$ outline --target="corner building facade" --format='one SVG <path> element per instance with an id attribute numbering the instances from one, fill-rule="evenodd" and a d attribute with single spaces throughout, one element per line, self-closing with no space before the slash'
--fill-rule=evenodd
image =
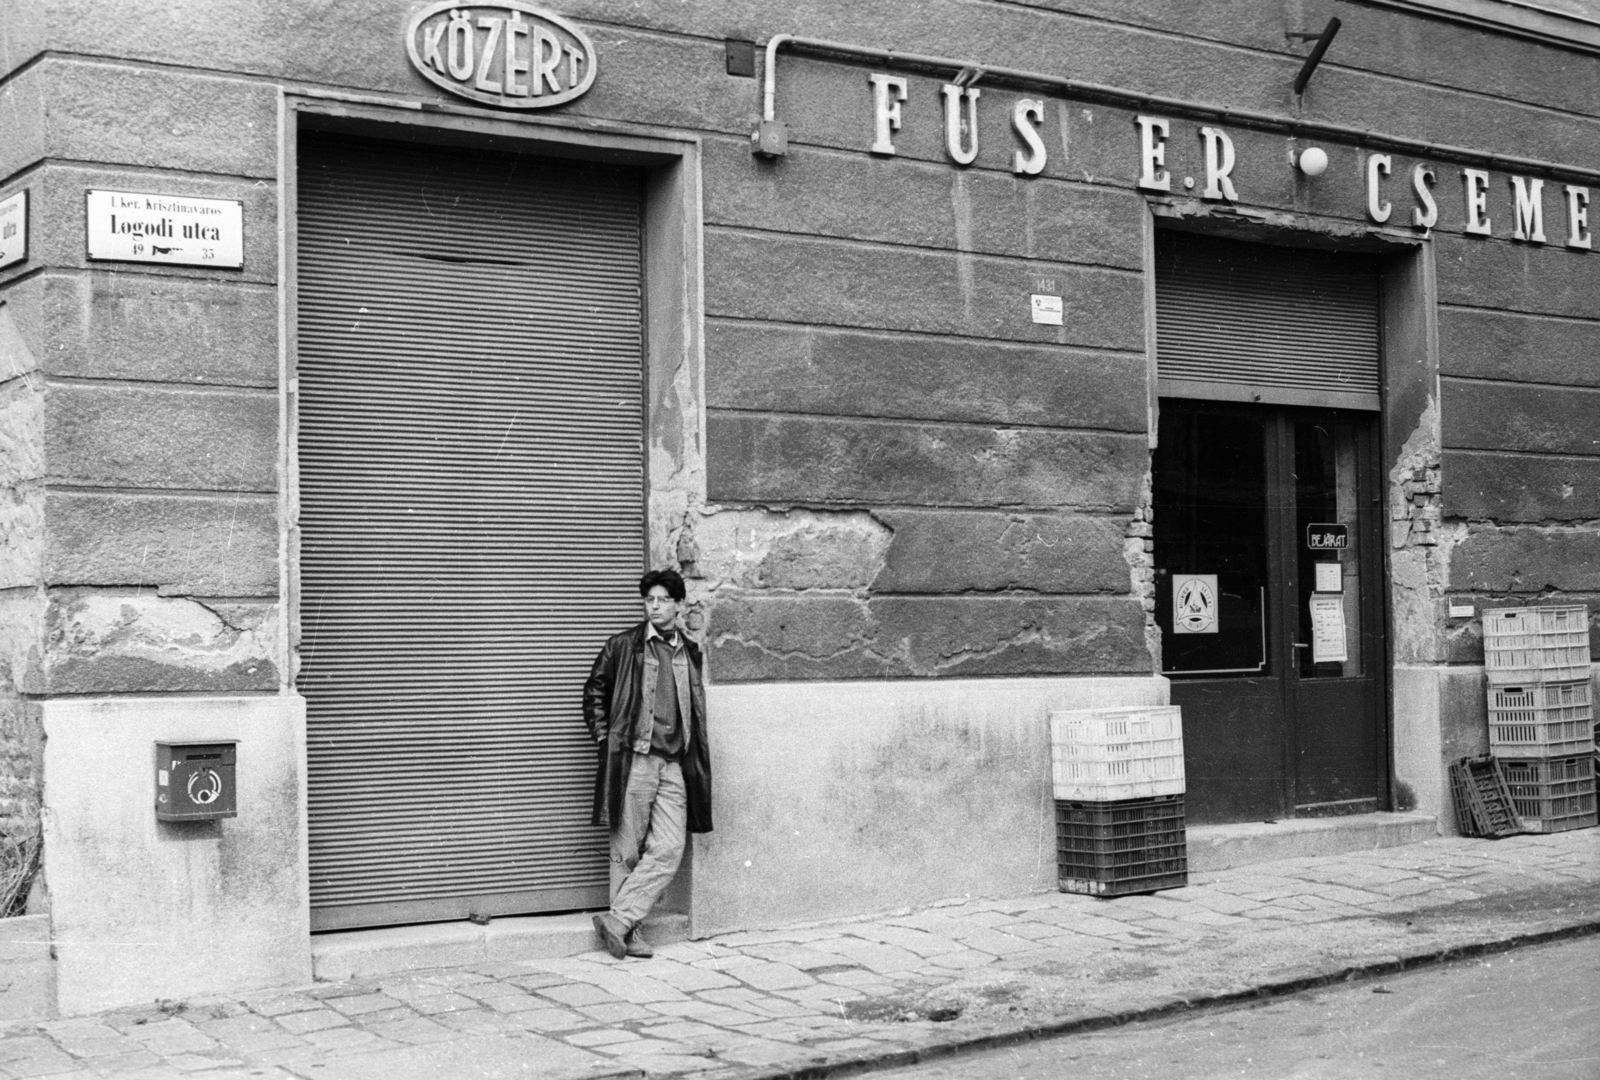
<path id="1" fill-rule="evenodd" d="M 1600 22 L 1502 3 L 1152 4 L 938 0 L 894 15 L 824 4 L 407 3 L 158 5 L 0 2 L 0 221 L 22 193 L 25 248 L 0 247 L 3 810 L 14 833 L 43 821 L 43 868 L 28 905 L 35 997 L 11 1010 L 60 1012 L 309 980 L 319 933 L 577 911 L 605 905 L 605 837 L 588 825 L 594 760 L 579 718 L 579 686 L 602 639 L 639 618 L 634 583 L 647 566 L 680 567 L 706 652 L 717 814 L 667 898 L 698 936 L 1055 885 L 1048 710 L 1174 702 L 1183 705 L 1191 824 L 1419 810 L 1452 831 L 1447 763 L 1486 748 L 1481 611 L 1515 602 L 1593 602 L 1600 591 L 1600 212 Z M 156 743 L 235 744 L 237 817 L 158 821 Z M 1316 33 L 1343 24 L 1301 95 L 1293 89 Z"/>

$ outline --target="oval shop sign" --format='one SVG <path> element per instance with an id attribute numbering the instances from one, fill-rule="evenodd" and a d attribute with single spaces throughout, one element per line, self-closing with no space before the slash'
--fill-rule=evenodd
<path id="1" fill-rule="evenodd" d="M 525 109 L 553 107 L 573 100 L 587 91 L 595 79 L 597 67 L 593 45 L 580 29 L 565 19 L 518 0 L 473 4 L 457 0 L 440 0 L 418 11 L 409 24 L 406 41 L 410 61 L 426 78 L 453 94 L 491 106 Z"/>

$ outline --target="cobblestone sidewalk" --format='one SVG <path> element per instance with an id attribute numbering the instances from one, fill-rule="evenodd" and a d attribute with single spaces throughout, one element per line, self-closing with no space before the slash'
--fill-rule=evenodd
<path id="1" fill-rule="evenodd" d="M 1186 889 L 1106 901 L 1055 893 L 950 904 L 868 920 L 768 933 L 744 933 L 664 946 L 653 960 L 615 962 L 601 951 L 573 958 L 422 971 L 388 978 L 234 997 L 200 999 L 9 1028 L 0 1037 L 0 1076 L 64 1078 L 314 1078 L 403 1080 L 448 1077 L 541 1078 L 693 1074 L 702 1078 L 822 1075 L 831 1068 L 896 1063 L 947 1049 L 1118 1021 L 1201 1002 L 1305 985 L 1363 970 L 1381 971 L 1449 953 L 1600 927 L 1600 829 L 1495 841 L 1446 839 L 1346 856 L 1286 860 L 1195 877 Z"/>

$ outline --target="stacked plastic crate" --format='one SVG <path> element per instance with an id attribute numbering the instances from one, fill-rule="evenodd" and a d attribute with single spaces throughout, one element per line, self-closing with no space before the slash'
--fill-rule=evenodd
<path id="1" fill-rule="evenodd" d="M 1107 897 L 1179 887 L 1187 883 L 1183 751 L 1180 710 L 1175 705 L 1087 710 L 1057 710 L 1050 713 L 1057 840 L 1059 886 L 1062 891 Z"/>
<path id="2" fill-rule="evenodd" d="M 1597 824 L 1594 713 L 1591 696 L 1588 608 L 1580 605 L 1507 608 L 1484 612 L 1485 659 L 1487 673 L 1490 753 L 1499 761 L 1518 817 L 1530 832 L 1558 832 Z"/>

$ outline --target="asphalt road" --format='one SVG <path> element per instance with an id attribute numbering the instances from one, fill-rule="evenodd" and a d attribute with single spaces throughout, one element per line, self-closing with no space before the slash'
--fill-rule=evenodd
<path id="1" fill-rule="evenodd" d="M 1268 1080 L 1361 1080 L 1396 1077 L 1408 1080 L 1600 1080 L 1600 934 L 1583 938 L 1442 965 L 1379 980 L 1355 982 L 1256 1005 L 1235 1007 L 1089 1034 L 1071 1035 L 874 1074 L 880 1080 L 1191 1080 L 1223 1077 Z"/>

